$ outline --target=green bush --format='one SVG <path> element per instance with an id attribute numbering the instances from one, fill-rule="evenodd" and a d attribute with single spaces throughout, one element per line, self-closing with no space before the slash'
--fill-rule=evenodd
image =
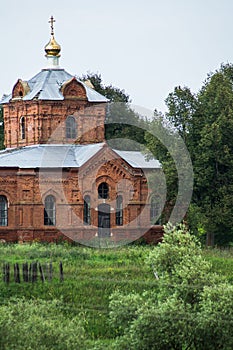
<path id="1" fill-rule="evenodd" d="M 226 283 L 221 283 L 221 284 L 209 287 L 205 287 L 200 300 L 197 326 L 196 329 L 196 346 L 197 350 L 214 350 L 216 349 L 233 350 L 233 335 L 232 331 L 233 327 L 233 286 Z"/>
<path id="2" fill-rule="evenodd" d="M 63 306 L 62 302 L 55 300 L 49 302 L 41 300 L 14 299 L 5 305 L 0 306 L 0 348 L 6 350 L 53 350 L 78 349 L 83 348 L 85 337 L 85 333 L 82 321 L 79 316 L 69 319 L 63 315 Z"/>
<path id="3" fill-rule="evenodd" d="M 109 312 L 110 322 L 113 327 L 115 335 L 120 335 L 124 334 L 126 329 L 128 329 L 131 323 L 137 316 L 137 312 L 138 306 L 142 302 L 143 298 L 139 294 L 135 293 L 131 293 L 128 295 L 123 295 L 118 291 L 117 291 L 111 295 L 109 307 L 110 307 L 110 314 Z"/>
<path id="4" fill-rule="evenodd" d="M 185 305 L 183 301 L 173 296 L 165 302 L 152 303 L 149 299 L 147 303 L 137 309 L 137 318 L 134 319 L 131 326 L 121 339 L 116 340 L 116 349 L 139 350 L 153 350 L 182 349 L 186 349 L 186 345 L 192 343 L 192 337 L 193 317 L 190 306 Z"/>
<path id="5" fill-rule="evenodd" d="M 200 245 L 196 238 L 189 233 L 184 226 L 174 227 L 168 225 L 165 229 L 164 241 L 153 249 L 146 261 L 153 269 L 157 278 L 157 287 L 146 293 L 132 293 L 126 296 L 121 293 L 113 293 L 110 302 L 110 322 L 119 332 L 112 349 L 123 350 L 189 350 L 213 350 L 218 349 L 229 350 L 233 348 L 232 328 L 233 324 L 233 287 L 222 278 L 211 272 L 211 264 L 204 259 Z"/>

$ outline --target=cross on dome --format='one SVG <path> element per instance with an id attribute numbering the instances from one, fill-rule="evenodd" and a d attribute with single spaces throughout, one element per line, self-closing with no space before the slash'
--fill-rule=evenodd
<path id="1" fill-rule="evenodd" d="M 51 25 L 51 36 L 54 35 L 54 24 L 56 21 L 52 15 L 48 23 L 52 24 Z"/>
<path id="2" fill-rule="evenodd" d="M 51 29 L 51 37 L 49 42 L 45 47 L 46 56 L 48 60 L 49 66 L 51 68 L 57 68 L 59 65 L 59 59 L 60 55 L 61 47 L 56 41 L 54 35 L 54 26 L 55 20 L 53 16 L 51 16 L 50 20 L 47 22 L 50 23 Z"/>

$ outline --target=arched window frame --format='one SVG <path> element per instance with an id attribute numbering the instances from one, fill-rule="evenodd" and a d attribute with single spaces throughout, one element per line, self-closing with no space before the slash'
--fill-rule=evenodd
<path id="1" fill-rule="evenodd" d="M 68 116 L 66 119 L 66 138 L 69 139 L 76 139 L 77 137 L 77 123 L 75 117 L 71 116 Z"/>
<path id="2" fill-rule="evenodd" d="M 106 182 L 102 182 L 98 187 L 98 198 L 101 199 L 108 199 L 109 197 L 109 186 Z"/>
<path id="3" fill-rule="evenodd" d="M 160 218 L 161 212 L 161 201 L 160 197 L 154 195 L 154 196 L 151 197 L 150 204 L 150 219 L 152 224 L 160 224 L 161 222 L 161 216 Z"/>
<path id="4" fill-rule="evenodd" d="M 7 199 L 4 195 L 0 195 L 0 226 L 7 226 L 8 224 L 8 203 Z"/>
<path id="5" fill-rule="evenodd" d="M 91 224 L 91 207 L 90 202 L 91 204 L 90 197 L 91 196 L 87 195 L 84 198 L 84 203 L 83 214 L 83 218 L 84 224 L 89 225 Z"/>
<path id="6" fill-rule="evenodd" d="M 26 136 L 26 125 L 25 118 L 23 115 L 20 119 L 20 136 L 22 140 L 25 140 Z"/>
<path id="7" fill-rule="evenodd" d="M 116 199 L 116 217 L 115 215 L 116 221 L 116 225 L 118 226 L 122 226 L 123 224 L 123 199 L 122 195 L 118 195 Z"/>
<path id="8" fill-rule="evenodd" d="M 56 201 L 54 196 L 50 195 L 49 195 L 45 197 L 44 212 L 44 225 L 49 226 L 55 226 L 56 222 Z"/>

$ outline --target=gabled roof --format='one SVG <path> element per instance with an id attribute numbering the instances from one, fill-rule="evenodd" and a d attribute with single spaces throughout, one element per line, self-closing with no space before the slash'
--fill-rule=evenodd
<path id="1" fill-rule="evenodd" d="M 29 93 L 27 93 L 23 98 L 22 96 L 22 100 L 26 101 L 35 99 L 38 100 L 64 100 L 64 96 L 61 92 L 61 86 L 67 81 L 74 77 L 63 69 L 51 69 L 44 69 L 28 81 L 27 82 L 30 89 Z M 84 83 L 75 77 L 75 78 L 85 89 L 88 101 L 91 102 L 108 102 L 108 99 L 93 89 L 88 86 Z M 2 99 L 1 104 L 9 103 L 12 97 L 12 93 L 10 95 Z"/>
<path id="2" fill-rule="evenodd" d="M 16 149 L 7 149 L 0 152 L 0 169 L 8 167 L 24 168 L 78 168 L 85 164 L 90 159 L 107 145 L 105 143 L 97 143 L 99 144 L 79 145 L 68 144 L 60 145 L 47 144 L 43 145 L 28 146 Z M 146 156 L 140 152 L 128 151 L 121 151 L 113 150 L 116 154 L 128 163 L 132 168 L 153 169 L 161 168 L 161 165 L 158 160 L 154 159 L 146 160 Z"/>

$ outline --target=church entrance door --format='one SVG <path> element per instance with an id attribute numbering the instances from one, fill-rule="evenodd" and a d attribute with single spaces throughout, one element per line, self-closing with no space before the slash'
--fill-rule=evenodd
<path id="1" fill-rule="evenodd" d="M 102 238 L 106 237 L 110 237 L 110 205 L 103 203 L 105 204 L 100 204 L 98 207 L 98 236 Z"/>

